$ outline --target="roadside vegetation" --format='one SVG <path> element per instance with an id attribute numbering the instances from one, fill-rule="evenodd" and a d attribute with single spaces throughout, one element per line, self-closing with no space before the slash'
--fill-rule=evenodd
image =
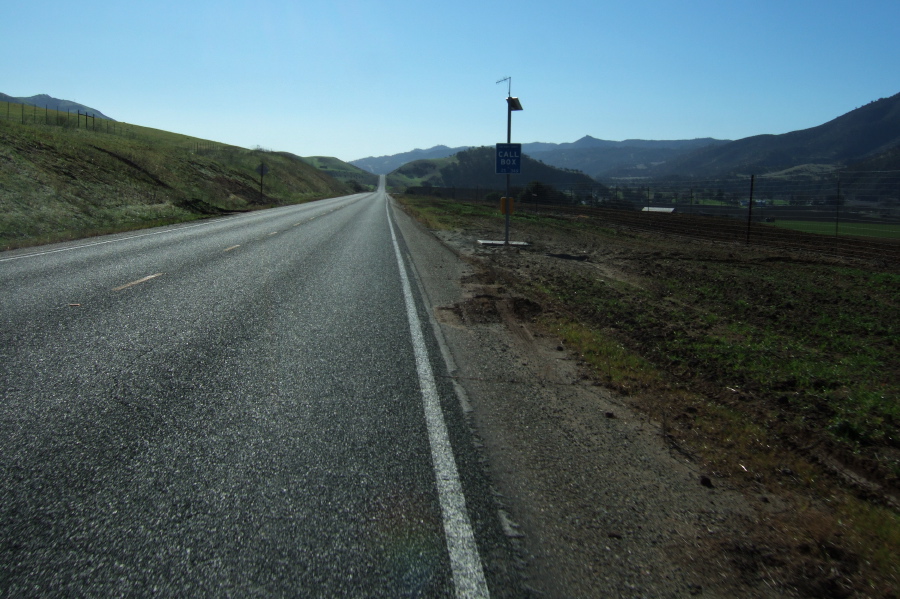
<path id="1" fill-rule="evenodd" d="M 764 571 L 784 585 L 807 596 L 896 596 L 900 587 L 900 363 L 900 272 L 895 268 L 736 243 L 708 243 L 631 230 L 583 215 L 524 214 L 513 216 L 513 237 L 533 243 L 525 250 L 477 250 L 470 259 L 512 293 L 523 295 L 544 308 L 533 324 L 554 335 L 583 362 L 591 377 L 655 418 L 670 446 L 704 465 L 716 481 L 742 488 L 756 507 L 762 524 L 749 529 L 739 558 L 755 577 Z M 494 207 L 407 196 L 400 201 L 429 228 L 457 231 L 473 239 L 502 231 L 502 218 Z"/>
<path id="2" fill-rule="evenodd" d="M 220 214 L 302 202 L 349 193 L 352 188 L 292 155 L 259 149 L 249 150 L 144 127 L 118 123 L 111 129 L 100 123 L 95 128 L 60 126 L 53 113 L 45 121 L 20 123 L 14 120 L 0 120 L 0 250 L 190 220 Z M 264 161 L 270 170 L 264 178 L 262 193 L 256 168 Z"/>

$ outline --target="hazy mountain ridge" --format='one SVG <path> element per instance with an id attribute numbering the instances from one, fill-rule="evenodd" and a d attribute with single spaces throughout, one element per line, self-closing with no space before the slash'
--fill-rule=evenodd
<path id="1" fill-rule="evenodd" d="M 466 146 L 451 148 L 444 145 L 439 145 L 428 149 L 415 149 L 411 151 L 394 155 L 389 155 L 377 157 L 369 157 L 351 161 L 350 164 L 374 174 L 388 174 L 408 163 L 422 159 L 437 159 L 451 156 L 470 147 Z"/>
<path id="2" fill-rule="evenodd" d="M 689 140 L 638 140 L 634 139 L 619 141 L 602 140 L 587 135 L 574 142 L 560 143 L 538 142 L 522 143 L 523 153 L 540 162 L 563 169 L 577 169 L 593 177 L 622 176 L 636 171 L 639 175 L 650 165 L 669 160 L 698 148 L 728 143 L 728 140 L 705 138 Z M 472 147 L 466 146 L 455 148 L 440 145 L 426 150 L 419 149 L 395 155 L 363 158 L 349 163 L 371 172 L 381 174 L 388 174 L 416 160 L 445 158 Z"/>
<path id="3" fill-rule="evenodd" d="M 727 143 L 731 140 L 720 140 L 712 138 L 703 138 L 687 140 L 652 140 L 630 139 L 618 141 L 603 140 L 587 135 L 574 142 L 557 144 L 541 142 L 527 143 L 523 144 L 523 150 L 532 155 L 545 152 L 556 151 L 592 149 L 627 148 L 687 150 L 692 150 L 711 145 Z"/>
<path id="4" fill-rule="evenodd" d="M 867 165 L 877 165 L 882 170 L 900 169 L 900 95 L 896 95 L 879 99 L 816 127 L 777 135 L 769 134 L 754 136 L 733 141 L 708 138 L 685 140 L 637 140 L 609 141 L 586 136 L 574 142 L 556 144 L 544 142 L 523 143 L 523 153 L 540 162 L 560 168 L 579 170 L 599 180 L 622 177 L 661 178 L 677 176 L 716 178 L 777 172 L 805 165 L 826 165 L 836 169 L 851 166 L 860 170 Z M 424 158 L 441 158 L 455 154 L 455 150 L 441 145 L 429 150 L 418 150 L 402 154 L 352 161 L 358 166 L 380 160 L 382 170 L 393 165 L 395 169 L 414 160 Z"/>
<path id="5" fill-rule="evenodd" d="M 623 176 L 645 176 L 647 170 L 661 163 L 665 163 L 694 150 L 701 148 L 726 144 L 728 141 L 709 138 L 686 140 L 645 140 L 631 139 L 620 141 L 610 141 L 586 136 L 574 142 L 558 144 L 538 143 L 523 144 L 523 152 L 536 159 L 557 167 L 579 170 L 595 178 Z"/>
<path id="6" fill-rule="evenodd" d="M 98 118 L 113 120 L 98 110 L 73 101 L 58 99 L 46 94 L 40 94 L 29 97 L 13 97 L 0 92 L 0 101 L 21 104 L 65 112 L 65 111 L 86 113 Z"/>

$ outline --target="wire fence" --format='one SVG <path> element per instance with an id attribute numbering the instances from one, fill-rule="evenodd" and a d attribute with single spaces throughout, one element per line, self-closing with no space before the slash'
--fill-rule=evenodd
<path id="1" fill-rule="evenodd" d="M 51 109 L 47 106 L 42 108 L 34 105 L 8 102 L 4 102 L 5 106 L 0 106 L 0 118 L 24 124 L 82 130 L 103 133 L 131 138 L 139 136 L 131 125 L 110 119 L 96 116 L 96 114 L 82 111 L 78 109 L 74 112 Z M 235 147 L 208 140 L 195 139 L 190 142 L 190 150 L 196 154 L 210 155 L 238 151 Z"/>
<path id="2" fill-rule="evenodd" d="M 107 118 L 99 117 L 94 113 L 84 112 L 78 109 L 74 112 L 51 109 L 47 106 L 42 108 L 35 105 L 8 102 L 4 102 L 5 106 L 0 111 L 0 118 L 25 124 L 43 125 L 88 130 L 120 135 L 127 135 L 131 133 L 127 125 Z"/>
<path id="3" fill-rule="evenodd" d="M 590 216 L 599 222 L 681 236 L 813 251 L 832 255 L 873 260 L 900 268 L 900 171 L 856 171 L 842 170 L 811 176 L 755 176 L 737 179 L 645 181 L 613 181 L 551 188 L 536 181 L 511 191 L 517 199 L 519 211 Z M 500 190 L 416 187 L 408 192 L 460 200 L 493 203 L 499 196 Z"/>

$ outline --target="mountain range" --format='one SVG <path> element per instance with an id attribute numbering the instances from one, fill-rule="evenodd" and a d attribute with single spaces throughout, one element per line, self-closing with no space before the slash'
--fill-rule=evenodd
<path id="1" fill-rule="evenodd" d="M 828 165 L 834 167 L 844 167 L 872 160 L 879 161 L 879 157 L 886 158 L 888 167 L 900 168 L 895 158 L 891 160 L 900 144 L 900 93 L 891 97 L 879 99 L 816 127 L 777 135 L 757 135 L 714 147 L 706 147 L 684 155 L 650 169 L 650 176 L 682 176 L 723 177 L 774 172 L 802 165 Z"/>
<path id="2" fill-rule="evenodd" d="M 46 108 L 51 110 L 77 112 L 89 114 L 95 117 L 110 120 L 114 120 L 95 109 L 82 104 L 66 100 L 57 99 L 46 94 L 41 94 L 29 97 L 13 97 L 0 92 L 0 101 L 33 106 L 40 108 Z"/>
<path id="3" fill-rule="evenodd" d="M 579 171 L 599 181 L 623 178 L 649 179 L 678 177 L 721 178 L 778 172 L 805 166 L 812 173 L 851 167 L 858 170 L 900 170 L 900 94 L 869 103 L 819 126 L 778 135 L 759 135 L 733 141 L 708 138 L 685 140 L 638 140 L 610 141 L 587 136 L 570 143 L 533 142 L 523 144 L 523 153 L 535 161 L 569 171 Z M 418 149 L 394 155 L 364 158 L 348 163 L 371 174 L 391 174 L 404 165 L 423 160 L 442 160 L 467 150 L 472 146 L 452 147 L 440 145 L 427 149 Z M 88 113 L 104 119 L 110 118 L 92 107 L 42 94 L 29 97 L 14 97 L 0 93 L 0 101 L 65 111 Z"/>
<path id="4" fill-rule="evenodd" d="M 646 171 L 657 165 L 666 163 L 680 156 L 702 148 L 714 148 L 727 144 L 729 140 L 722 140 L 707 138 L 688 140 L 642 140 L 632 139 L 621 141 L 612 141 L 586 136 L 574 142 L 558 144 L 542 143 L 523 143 L 523 152 L 535 159 L 557 167 L 579 170 L 597 179 L 620 176 L 646 176 Z"/>
<path id="5" fill-rule="evenodd" d="M 622 178 L 669 178 L 674 177 L 723 178 L 777 172 L 802 166 L 810 166 L 819 171 L 850 167 L 860 170 L 900 170 L 900 94 L 872 102 L 816 127 L 778 135 L 759 135 L 733 141 L 708 138 L 688 140 L 637 140 L 609 141 L 586 136 L 574 142 L 560 144 L 541 142 L 523 143 L 523 153 L 537 161 L 560 168 L 578 170 L 598 180 Z M 371 172 L 387 174 L 404 164 L 423 159 L 444 159 L 465 148 L 438 147 L 376 158 L 366 158 L 350 162 Z"/>
<path id="6" fill-rule="evenodd" d="M 575 142 L 563 143 L 534 142 L 522 144 L 523 152 L 534 159 L 559 168 L 579 170 L 593 177 L 620 175 L 635 169 L 639 171 L 651 165 L 666 161 L 694 149 L 728 143 L 727 141 L 708 138 L 691 140 L 637 140 L 611 141 L 585 136 Z M 354 160 L 350 164 L 376 174 L 388 174 L 411 162 L 424 159 L 443 159 L 473 146 L 451 148 L 442 144 L 428 149 L 418 149 L 394 155 L 371 157 Z"/>
<path id="7" fill-rule="evenodd" d="M 436 159 L 448 157 L 466 149 L 470 146 L 451 148 L 443 145 L 439 145 L 428 149 L 418 149 L 394 155 L 375 157 L 370 157 L 354 160 L 349 163 L 373 174 L 386 175 L 407 163 L 422 159 Z"/>

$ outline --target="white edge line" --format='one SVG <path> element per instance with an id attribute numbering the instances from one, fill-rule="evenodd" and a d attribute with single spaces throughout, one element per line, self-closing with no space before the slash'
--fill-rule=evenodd
<path id="1" fill-rule="evenodd" d="M 441 355 L 448 368 L 450 376 L 450 380 L 456 392 L 461 408 L 465 414 L 470 414 L 473 410 L 467 392 L 454 375 L 458 374 L 458 367 L 449 349 L 449 347 L 440 327 L 435 318 L 432 310 L 427 310 L 428 325 L 433 332 L 441 353 Z M 424 298 L 428 298 L 428 293 L 421 281 L 421 277 L 418 269 L 407 252 L 409 269 L 413 274 L 413 278 L 419 291 L 420 296 Z M 433 302 L 429 302 L 425 305 L 433 305 Z"/>
<path id="2" fill-rule="evenodd" d="M 120 242 L 143 237 L 164 234 L 202 226 L 208 226 L 219 221 L 207 221 L 202 223 L 171 228 L 161 231 L 151 232 L 108 240 L 78 245 L 70 247 L 31 253 L 7 258 L 0 258 L 0 262 L 10 261 L 46 255 L 56 253 L 70 251 L 107 244 Z"/>
<path id="3" fill-rule="evenodd" d="M 411 288 L 390 215 L 388 203 L 386 202 L 387 217 L 396 258 L 398 263 L 422 396 L 440 505 L 442 510 L 445 535 L 451 564 L 456 596 L 462 598 L 484 598 L 490 596 L 477 546 L 471 526 L 459 477 L 440 403 L 438 394 Z"/>

